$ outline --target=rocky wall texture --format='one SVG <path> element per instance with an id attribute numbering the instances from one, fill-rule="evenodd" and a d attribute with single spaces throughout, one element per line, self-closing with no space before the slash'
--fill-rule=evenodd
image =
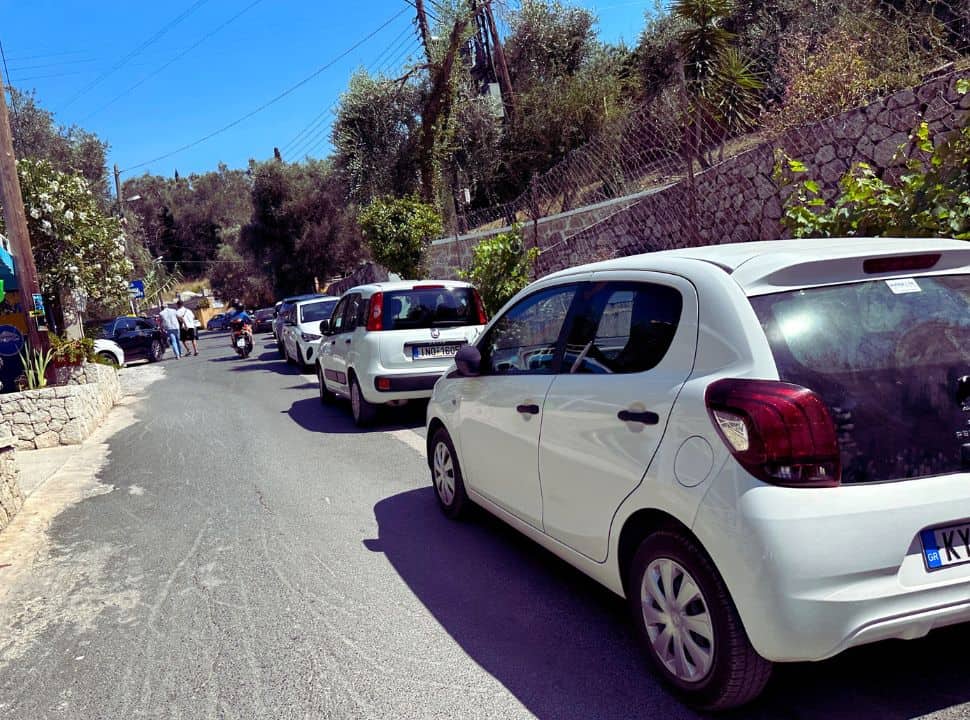
<path id="1" fill-rule="evenodd" d="M 88 364 L 72 372 L 67 385 L 58 386 L 0 395 L 0 416 L 10 429 L 15 447 L 22 449 L 39 449 L 61 445 L 80 444 L 101 422 L 109 410 L 122 396 L 116 370 L 110 367 L 94 364 Z"/>
<path id="2" fill-rule="evenodd" d="M 0 530 L 6 527 L 23 504 L 23 497 L 19 483 L 19 474 L 15 456 L 14 439 L 5 423 L 0 422 Z"/>
<path id="3" fill-rule="evenodd" d="M 685 181 L 654 191 L 544 219 L 535 226 L 525 225 L 525 243 L 530 246 L 536 243 L 542 252 L 536 272 L 540 276 L 572 265 L 649 251 L 706 244 L 778 239 L 784 236 L 781 220 L 785 193 L 772 181 L 776 147 L 808 164 L 812 177 L 818 181 L 827 200 L 837 194 L 839 178 L 856 162 L 866 162 L 885 174 L 895 172 L 909 151 L 909 131 L 923 119 L 937 138 L 961 126 L 970 108 L 970 95 L 959 95 L 956 81 L 969 73 L 956 72 L 929 80 L 916 88 L 905 89 L 873 103 L 795 130 L 729 159 L 695 176 L 697 195 L 696 208 L 691 204 Z M 450 278 L 470 262 L 472 248 L 481 238 L 506 229 L 439 240 L 431 246 L 429 263 L 433 277 Z"/>

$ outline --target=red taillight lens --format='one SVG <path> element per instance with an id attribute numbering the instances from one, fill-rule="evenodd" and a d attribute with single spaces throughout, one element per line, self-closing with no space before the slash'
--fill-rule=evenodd
<path id="1" fill-rule="evenodd" d="M 740 464 L 754 476 L 766 482 L 790 487 L 832 487 L 840 484 L 841 469 L 835 424 L 824 402 L 812 390 L 796 385 L 777 381 L 726 379 L 711 384 L 706 391 L 705 401 L 712 420 L 722 438 Z"/>
<path id="2" fill-rule="evenodd" d="M 445 289 L 445 286 L 441 284 L 426 284 L 424 285 L 416 285 L 412 287 L 412 291 L 430 290 L 435 289 Z"/>
<path id="3" fill-rule="evenodd" d="M 379 292 L 371 296 L 367 319 L 366 329 L 369 331 L 378 331 L 383 329 L 383 294 Z"/>
<path id="4" fill-rule="evenodd" d="M 478 315 L 479 324 L 483 325 L 487 324 L 488 320 L 487 314 L 482 300 L 477 290 L 472 290 L 475 301 Z"/>

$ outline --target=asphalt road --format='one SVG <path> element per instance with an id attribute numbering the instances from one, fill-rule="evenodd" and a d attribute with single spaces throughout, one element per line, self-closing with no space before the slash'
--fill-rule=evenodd
<path id="1" fill-rule="evenodd" d="M 373 432 L 356 431 L 344 406 L 321 407 L 313 379 L 280 362 L 274 345 L 262 335 L 253 358 L 237 360 L 224 335 L 205 335 L 200 357 L 162 361 L 165 375 L 134 408 L 136 420 L 107 439 L 109 453 L 93 490 L 57 514 L 46 534 L 47 548 L 24 573 L 6 576 L 0 622 L 0 716 L 7 718 L 551 718 L 567 720 L 694 717 L 651 678 L 631 640 L 623 602 L 484 513 L 463 524 L 447 521 L 436 507 L 422 453 L 423 407 L 390 413 Z M 970 717 L 970 681 L 967 676 L 970 629 L 959 626 L 917 641 L 893 642 L 851 651 L 828 662 L 779 668 L 764 698 L 735 718 L 850 718 Z"/>

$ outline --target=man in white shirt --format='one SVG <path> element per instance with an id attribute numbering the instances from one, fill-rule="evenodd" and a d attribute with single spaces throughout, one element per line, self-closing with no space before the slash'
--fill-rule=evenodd
<path id="1" fill-rule="evenodd" d="M 186 354 L 189 354 L 188 345 L 190 341 L 195 354 L 193 355 L 198 356 L 197 341 L 197 336 L 195 324 L 195 317 L 192 310 L 184 306 L 181 300 L 178 300 L 176 314 L 179 320 L 181 326 L 180 333 L 181 340 L 186 349 Z"/>
<path id="2" fill-rule="evenodd" d="M 179 319 L 175 309 L 166 306 L 159 314 L 163 331 L 167 334 L 168 340 L 175 356 L 178 360 L 181 358 L 180 329 Z"/>

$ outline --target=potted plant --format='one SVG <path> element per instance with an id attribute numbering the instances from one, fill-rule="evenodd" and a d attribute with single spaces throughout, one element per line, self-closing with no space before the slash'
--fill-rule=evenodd
<path id="1" fill-rule="evenodd" d="M 60 385 L 67 384 L 74 369 L 93 359 L 94 353 L 93 342 L 90 338 L 68 339 L 51 334 L 50 339 L 52 358 L 51 363 L 54 370 L 55 384 Z"/>

